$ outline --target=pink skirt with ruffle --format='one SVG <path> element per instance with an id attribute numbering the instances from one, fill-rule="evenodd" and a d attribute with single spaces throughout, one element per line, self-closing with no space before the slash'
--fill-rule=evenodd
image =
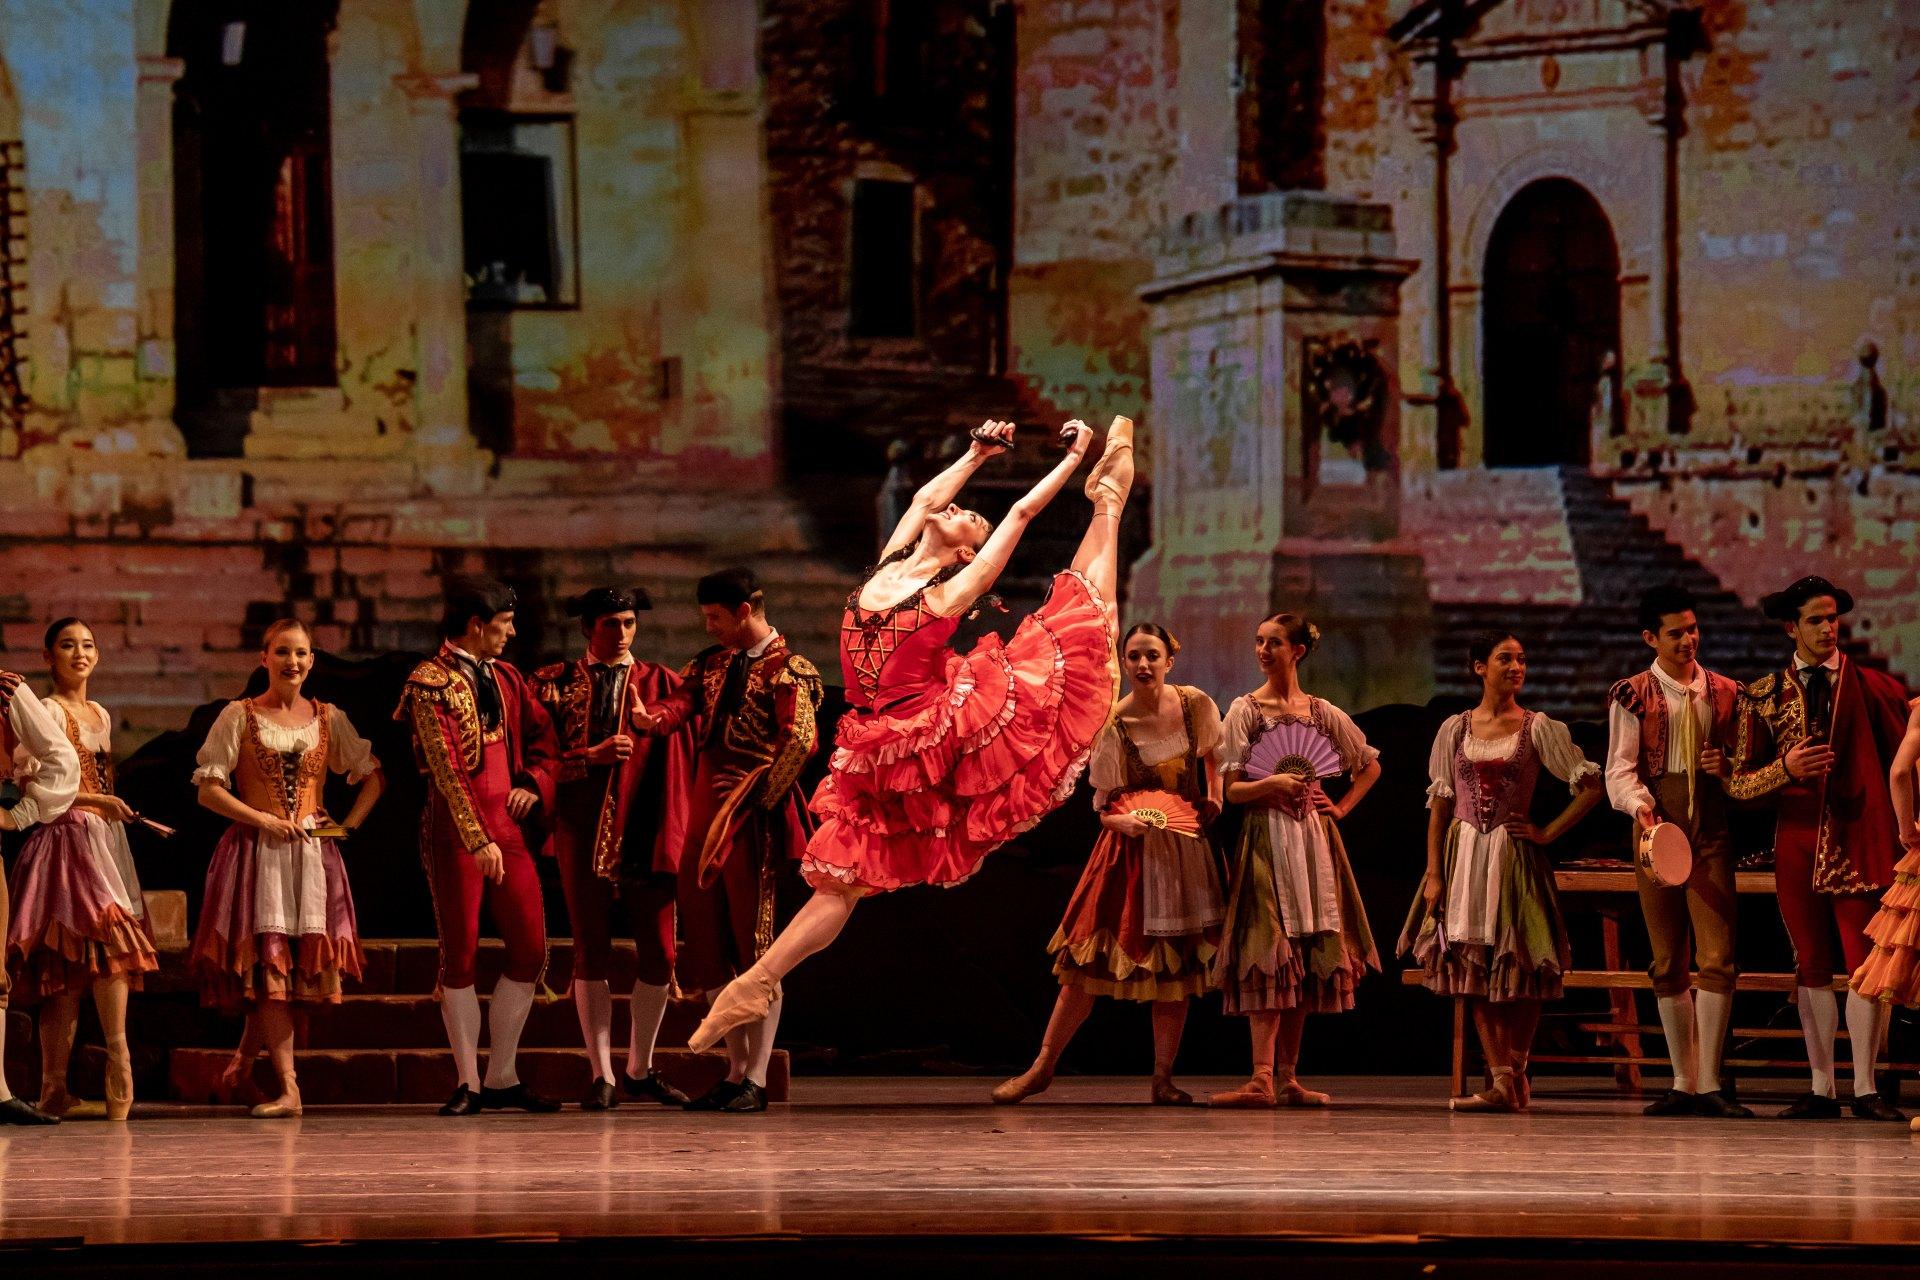
<path id="1" fill-rule="evenodd" d="M 235 822 L 217 844 L 207 875 L 205 897 L 189 956 L 205 1005 L 233 1011 L 262 999 L 306 1003 L 339 1003 L 344 979 L 362 977 L 362 958 L 355 913 L 344 865 L 334 841 L 321 841 L 326 896 L 324 929 L 294 936 L 256 929 L 256 859 L 259 831 Z"/>
<path id="2" fill-rule="evenodd" d="M 11 877 L 12 914 L 5 941 L 6 959 L 13 971 L 15 994 L 25 1003 L 60 994 L 89 992 L 96 980 L 124 974 L 138 990 L 142 974 L 158 969 L 158 959 L 146 919 L 134 916 L 117 901 L 102 864 L 111 855 L 93 846 L 107 835 L 105 821 L 71 810 L 32 832 L 22 848 Z"/>
<path id="3" fill-rule="evenodd" d="M 1115 691 L 1111 626 L 1106 607 L 1083 577 L 1071 571 L 1057 575 L 1046 603 L 1022 622 L 1006 644 L 989 634 L 967 654 L 948 659 L 945 685 L 887 712 L 849 714 L 841 720 L 830 770 L 810 804 L 821 825 L 809 843 L 801 870 L 814 885 L 882 891 L 923 884 L 950 886 L 969 878 L 993 849 L 1036 823 L 1069 796 L 1110 713 Z"/>

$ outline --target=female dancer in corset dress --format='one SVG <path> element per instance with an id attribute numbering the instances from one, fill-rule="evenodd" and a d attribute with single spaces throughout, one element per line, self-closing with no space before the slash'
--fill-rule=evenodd
<path id="1" fill-rule="evenodd" d="M 1367 969 L 1381 965 L 1337 824 L 1366 796 L 1380 776 L 1379 754 L 1343 710 L 1302 690 L 1298 670 L 1319 640 L 1318 628 L 1296 613 L 1281 613 L 1265 619 L 1256 630 L 1255 655 L 1266 680 L 1258 690 L 1235 699 L 1225 716 L 1222 767 L 1228 799 L 1247 808 L 1235 857 L 1218 972 L 1225 1013 L 1248 1016 L 1254 1072 L 1246 1086 L 1211 1097 L 1212 1105 L 1237 1107 L 1326 1106 L 1329 1095 L 1303 1087 L 1295 1076 L 1307 1015 L 1353 1009 L 1355 988 Z M 1257 740 L 1288 725 L 1304 726 L 1330 743 L 1352 784 L 1337 803 L 1313 780 L 1283 768 L 1259 780 L 1245 777 L 1248 756 Z"/>
<path id="2" fill-rule="evenodd" d="M 191 956 L 207 1005 L 246 1012 L 246 1029 L 226 1083 L 238 1092 L 262 1043 L 279 1077 L 281 1095 L 251 1108 L 255 1118 L 289 1118 L 302 1113 L 294 1055 L 294 1003 L 339 1003 L 344 976 L 360 977 L 362 962 L 352 897 L 336 841 L 316 838 L 311 829 L 329 824 L 321 802 L 327 772 L 342 774 L 359 789 L 342 826 L 350 833 L 360 827 L 385 785 L 378 760 L 341 710 L 300 694 L 313 663 L 312 640 L 302 623 L 282 619 L 264 633 L 262 660 L 269 674 L 269 689 L 257 698 L 236 700 L 223 708 L 198 756 L 194 779 L 202 806 L 233 821 L 214 851 Z"/>
<path id="3" fill-rule="evenodd" d="M 110 715 L 88 696 L 89 677 L 99 661 L 94 634 L 84 621 L 70 617 L 57 620 L 46 632 L 45 653 L 55 690 L 44 703 L 78 754 L 81 786 L 71 808 L 55 820 L 37 827 L 24 844 L 10 880 L 14 909 L 6 949 L 18 992 L 41 1001 L 38 1020 L 42 1049 L 41 1110 L 59 1117 L 75 1109 L 66 1078 L 82 995 L 91 992 L 101 1024 L 107 1056 L 105 1116 L 113 1120 L 125 1119 L 133 1102 L 133 1077 L 126 1027 L 129 994 L 158 964 L 125 826 L 134 813 L 114 792 Z M 39 763 L 21 746 L 14 756 L 16 777 L 31 773 Z"/>
<path id="4" fill-rule="evenodd" d="M 1210 697 L 1197 688 L 1166 683 L 1179 643 L 1158 624 L 1140 623 L 1130 629 L 1123 642 L 1123 665 L 1134 685 L 1096 741 L 1088 771 L 1103 829 L 1049 947 L 1061 988 L 1038 1055 L 1028 1071 L 998 1086 L 991 1095 L 996 1104 L 1015 1104 L 1048 1088 L 1061 1055 L 1099 995 L 1152 1003 L 1154 1062 L 1150 1099 L 1155 1104 L 1185 1105 L 1193 1100 L 1171 1080 L 1190 998 L 1211 988 L 1210 964 L 1219 944 L 1223 897 L 1213 851 L 1205 836 L 1152 825 L 1129 810 L 1129 797 L 1147 791 L 1173 792 L 1192 804 L 1204 826 L 1220 809 L 1220 782 L 1215 755 L 1221 736 L 1220 713 Z"/>
<path id="5" fill-rule="evenodd" d="M 1486 1092 L 1452 1100 L 1454 1110 L 1508 1112 L 1526 1109 L 1531 1098 L 1526 1069 L 1543 1001 L 1560 998 L 1571 955 L 1550 867 L 1542 851 L 1591 810 L 1603 795 L 1601 768 L 1583 756 L 1562 723 L 1520 707 L 1517 699 L 1525 680 L 1526 656 L 1518 639 L 1495 632 L 1476 639 L 1468 651 L 1473 670 L 1484 681 L 1481 703 L 1442 724 L 1430 757 L 1428 857 L 1424 879 L 1400 940 L 1400 950 L 1421 964 L 1425 985 L 1437 994 L 1468 997 L 1493 1081 Z M 1569 784 L 1575 798 L 1547 827 L 1538 829 L 1528 818 L 1541 767 Z"/>
<path id="6" fill-rule="evenodd" d="M 919 491 L 888 543 L 879 565 L 847 602 L 839 647 L 851 710 L 840 720 L 829 772 L 810 805 L 820 822 L 801 864 L 814 893 L 753 967 L 725 987 L 688 1043 L 697 1050 L 713 1046 L 732 1028 L 764 1017 L 786 973 L 836 938 L 862 895 L 917 884 L 951 885 L 967 879 L 995 847 L 1036 823 L 1069 794 L 1111 709 L 1116 686 L 1114 601 L 1119 520 L 1133 479 L 1132 421 L 1116 416 L 1099 462 L 1084 488 L 1095 512 L 1069 569 L 1056 576 L 1047 600 L 1004 645 L 989 635 L 963 657 L 946 647 L 961 618 L 997 579 L 1026 528 L 1069 479 L 1088 449 L 1091 431 L 1076 420 L 1061 430 L 1068 455 L 1014 505 L 999 528 L 952 501 L 968 477 L 1012 441 L 1012 423 L 987 423 L 965 456 Z"/>

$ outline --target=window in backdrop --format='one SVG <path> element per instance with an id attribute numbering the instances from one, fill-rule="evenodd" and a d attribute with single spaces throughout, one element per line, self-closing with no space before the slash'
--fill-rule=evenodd
<path id="1" fill-rule="evenodd" d="M 482 309 L 571 308 L 579 305 L 577 208 L 573 122 L 572 117 L 534 117 L 471 112 L 462 115 L 461 174 L 465 272 L 469 306 Z"/>

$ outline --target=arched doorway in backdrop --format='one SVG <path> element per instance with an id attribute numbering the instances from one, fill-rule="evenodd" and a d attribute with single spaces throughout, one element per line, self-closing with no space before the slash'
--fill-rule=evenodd
<path id="1" fill-rule="evenodd" d="M 1483 279 L 1482 340 L 1484 436 L 1483 463 L 1489 467 L 1584 465 L 1590 461 L 1592 416 L 1598 382 L 1610 354 L 1617 356 L 1620 344 L 1619 258 L 1611 226 L 1599 202 L 1582 185 L 1563 177 L 1532 182 L 1516 193 L 1497 219 L 1487 248 Z"/>

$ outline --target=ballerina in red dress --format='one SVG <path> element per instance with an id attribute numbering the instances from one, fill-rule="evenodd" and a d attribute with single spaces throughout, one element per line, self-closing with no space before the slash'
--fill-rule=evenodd
<path id="1" fill-rule="evenodd" d="M 759 960 L 723 990 L 688 1043 L 697 1051 L 714 1045 L 731 1029 L 763 1017 L 787 972 L 838 936 L 860 896 L 912 885 L 954 885 L 970 877 L 992 849 L 1038 822 L 1070 793 L 1110 712 L 1116 686 L 1114 602 L 1119 519 L 1133 480 L 1132 421 L 1116 416 L 1086 489 L 1094 514 L 1070 567 L 1055 577 L 1048 599 L 1004 644 L 990 634 L 963 656 L 946 646 L 962 617 L 997 579 L 1030 522 L 1065 485 L 1088 449 L 1092 431 L 1076 420 L 1061 430 L 1068 455 L 1014 505 L 999 528 L 952 502 L 969 475 L 1011 443 L 1012 423 L 990 423 L 976 432 L 970 452 L 920 490 L 888 543 L 879 565 L 847 602 L 839 649 L 851 709 L 840 721 L 829 772 L 810 804 L 821 825 L 808 843 L 801 869 L 815 892 Z"/>

